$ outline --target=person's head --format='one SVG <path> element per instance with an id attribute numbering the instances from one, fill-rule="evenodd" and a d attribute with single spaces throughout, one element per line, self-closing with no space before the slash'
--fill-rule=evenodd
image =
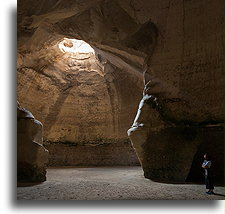
<path id="1" fill-rule="evenodd" d="M 207 160 L 211 160 L 211 156 L 209 154 L 205 153 L 204 155 L 204 159 Z"/>

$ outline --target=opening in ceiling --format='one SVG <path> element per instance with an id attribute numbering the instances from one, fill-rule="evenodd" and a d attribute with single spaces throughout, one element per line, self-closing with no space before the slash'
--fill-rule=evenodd
<path id="1" fill-rule="evenodd" d="M 64 38 L 59 44 L 58 46 L 60 50 L 64 53 L 68 52 L 71 53 L 81 53 L 79 54 L 86 53 L 93 53 L 95 52 L 93 48 L 87 43 L 85 41 L 81 40 L 74 39 Z"/>

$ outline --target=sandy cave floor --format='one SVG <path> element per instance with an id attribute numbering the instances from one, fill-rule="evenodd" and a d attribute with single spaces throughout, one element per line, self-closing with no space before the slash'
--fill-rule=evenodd
<path id="1" fill-rule="evenodd" d="M 205 185 L 193 184 L 167 184 L 154 182 L 148 179 L 144 178 L 141 167 L 96 167 L 94 168 L 49 168 L 47 171 L 47 181 L 39 184 L 18 184 L 17 193 L 17 199 L 20 200 L 140 200 L 163 199 L 208 199 L 213 200 L 224 199 L 223 195 L 224 193 L 223 187 L 215 187 L 214 191 L 217 195 L 207 195 L 206 193 Z"/>

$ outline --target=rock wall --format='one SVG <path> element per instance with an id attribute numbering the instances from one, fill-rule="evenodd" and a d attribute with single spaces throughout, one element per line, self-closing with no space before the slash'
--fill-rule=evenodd
<path id="1" fill-rule="evenodd" d="M 214 1 L 212 4 L 204 1 L 164 1 L 164 7 L 158 0 L 155 4 L 149 0 L 149 7 L 145 4 L 140 10 L 149 10 L 150 14 L 154 17 L 154 21 L 159 29 L 160 35 L 156 46 L 152 55 L 148 58 L 147 63 L 149 67 L 144 75 L 145 79 L 145 84 L 144 97 L 137 116 L 132 128 L 128 132 L 138 155 L 141 161 L 145 176 L 154 180 L 168 182 L 183 182 L 188 178 L 189 181 L 197 177 L 201 180 L 202 171 L 200 161 L 204 152 L 213 153 L 216 160 L 215 163 L 223 166 L 223 155 L 216 149 L 223 148 L 222 126 L 223 128 L 223 59 L 223 31 L 222 29 L 223 17 L 220 1 Z M 223 171 L 222 167 L 215 166 L 215 173 L 218 180 L 223 181 Z M 142 12 L 138 12 L 135 16 L 142 18 Z M 215 133 L 219 134 L 220 138 L 214 136 Z M 214 125 L 214 129 L 209 128 Z M 156 16 L 156 13 L 161 15 Z"/>
<path id="2" fill-rule="evenodd" d="M 95 143 L 97 142 L 91 143 L 92 142 L 84 143 L 76 143 L 78 144 L 66 142 L 49 143 L 46 147 L 50 154 L 48 166 L 77 166 L 81 167 L 81 166 L 85 167 L 96 166 L 135 166 L 140 165 L 139 161 L 129 141 L 124 141 L 120 142 L 101 142 Z"/>
<path id="3" fill-rule="evenodd" d="M 30 112 L 18 105 L 17 110 L 17 181 L 21 182 L 41 182 L 46 180 L 46 169 L 48 161 L 48 152 L 43 145 L 42 136 L 42 124 L 37 120 L 33 116 Z"/>

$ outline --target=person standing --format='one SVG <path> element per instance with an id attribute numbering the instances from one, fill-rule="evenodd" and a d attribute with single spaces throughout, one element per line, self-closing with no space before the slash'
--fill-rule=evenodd
<path id="1" fill-rule="evenodd" d="M 210 189 L 205 193 L 210 194 L 214 194 L 213 190 L 214 188 L 213 181 L 213 177 L 211 165 L 212 165 L 211 158 L 208 154 L 204 154 L 204 161 L 202 165 L 202 168 L 204 168 L 205 174 L 205 179 L 206 189 Z"/>

